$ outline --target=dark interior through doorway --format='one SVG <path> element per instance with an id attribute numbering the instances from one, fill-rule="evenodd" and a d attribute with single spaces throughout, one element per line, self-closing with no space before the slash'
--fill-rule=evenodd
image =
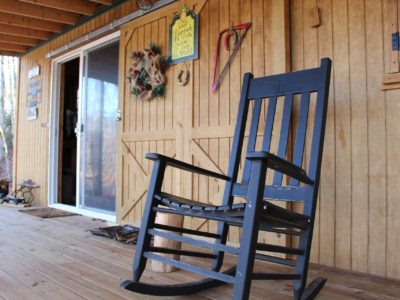
<path id="1" fill-rule="evenodd" d="M 58 195 L 58 203 L 74 206 L 76 205 L 77 160 L 77 137 L 75 132 L 75 128 L 77 123 L 78 103 L 79 75 L 79 69 L 80 61 L 79 57 L 61 64 L 60 100 L 59 131 L 59 140 Z"/>

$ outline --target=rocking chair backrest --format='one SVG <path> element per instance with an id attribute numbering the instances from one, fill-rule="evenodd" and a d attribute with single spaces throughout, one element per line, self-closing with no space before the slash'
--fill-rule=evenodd
<path id="1" fill-rule="evenodd" d="M 237 183 L 238 173 L 250 102 L 253 106 L 247 148 L 247 152 L 255 151 L 260 118 L 263 102 L 266 102 L 267 110 L 265 121 L 261 150 L 273 153 L 271 146 L 277 103 L 283 100 L 283 108 L 277 147 L 276 155 L 287 160 L 287 151 L 291 125 L 295 126 L 292 116 L 292 108 L 295 95 L 300 95 L 299 111 L 295 136 L 292 144 L 293 156 L 291 162 L 301 167 L 303 163 L 308 117 L 310 106 L 310 94 L 316 93 L 314 125 L 312 129 L 312 135 L 308 166 L 306 170 L 308 177 L 314 181 L 313 187 L 318 187 L 323 145 L 331 64 L 330 58 L 323 58 L 319 68 L 311 69 L 290 73 L 259 78 L 254 78 L 250 73 L 246 73 L 244 77 L 236 127 L 232 148 L 231 158 L 227 175 L 232 178 L 232 182 L 226 186 L 224 197 L 225 204 L 232 203 L 232 196 L 244 196 L 246 186 L 249 180 L 251 164 L 251 160 L 245 160 L 241 184 Z M 298 180 L 290 179 L 289 185 L 292 189 L 286 189 L 287 193 L 276 193 L 276 200 L 307 201 L 313 199 L 315 192 L 309 192 L 307 198 L 290 197 L 300 188 Z M 272 186 L 282 186 L 282 173 L 275 171 Z M 268 192 L 264 196 L 269 197 Z M 279 194 L 283 198 L 278 198 Z"/>

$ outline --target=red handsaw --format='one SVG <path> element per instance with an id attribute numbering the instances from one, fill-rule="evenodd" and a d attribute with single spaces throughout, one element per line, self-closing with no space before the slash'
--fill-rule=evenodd
<path id="1" fill-rule="evenodd" d="M 228 27 L 221 31 L 218 36 L 217 41 L 217 45 L 215 54 L 213 75 L 211 85 L 211 92 L 215 92 L 218 87 L 219 86 L 223 76 L 227 70 L 229 66 L 235 55 L 239 49 L 241 44 L 244 39 L 247 32 L 251 26 L 251 22 L 242 24 Z M 224 39 L 224 43 L 226 50 L 230 50 L 229 44 L 229 40 L 232 35 L 235 39 L 234 43 L 234 47 L 232 53 L 231 53 L 227 62 L 216 79 L 216 75 L 219 58 L 219 51 L 221 38 L 225 33 L 226 35 Z M 244 30 L 244 31 L 237 40 L 237 35 L 236 30 Z"/>

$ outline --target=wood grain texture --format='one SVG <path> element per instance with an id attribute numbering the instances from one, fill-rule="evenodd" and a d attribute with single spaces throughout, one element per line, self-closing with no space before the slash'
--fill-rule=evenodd
<path id="1" fill-rule="evenodd" d="M 303 39 L 298 47 L 302 48 L 300 53 L 303 53 L 302 57 L 295 59 L 298 61 L 298 65 L 292 65 L 293 70 L 309 68 L 317 66 L 319 64 L 318 45 L 318 32 L 319 28 L 314 28 L 310 27 L 307 21 L 308 11 L 315 6 L 315 0 L 304 0 L 302 4 L 302 8 L 298 13 L 300 18 L 302 19 L 301 24 Z M 319 261 L 320 251 L 320 234 L 321 236 L 320 227 L 320 218 L 321 196 L 320 194 L 317 206 L 314 229 L 311 257 L 311 261 Z M 309 118 L 314 119 L 315 104 L 315 100 L 311 97 Z M 310 135 L 306 137 L 305 153 L 308 153 L 311 146 L 311 140 Z M 292 56 L 296 57 L 297 47 L 292 44 Z M 306 154 L 304 161 L 305 165 L 308 165 L 308 157 Z M 325 183 L 321 181 L 321 189 Z M 307 126 L 312 126 L 309 121 Z M 325 175 L 322 173 L 321 178 Z M 323 168 L 321 172 L 325 172 Z"/>
<path id="2" fill-rule="evenodd" d="M 131 94 L 124 79 L 131 65 L 131 52 L 144 49 L 153 43 L 161 47 L 162 55 L 167 55 L 167 42 L 169 18 L 178 9 L 175 3 L 163 9 L 152 13 L 145 17 L 131 22 L 122 26 L 121 31 L 122 40 L 121 47 L 121 64 L 120 81 L 125 88 L 121 88 L 124 92 L 120 94 L 120 101 L 126 119 L 121 127 L 121 138 L 118 142 L 135 164 L 130 166 L 123 161 L 117 171 L 124 184 L 120 191 L 117 202 L 117 210 L 125 213 L 118 213 L 118 221 L 133 223 L 139 227 L 143 211 L 149 177 L 152 167 L 152 163 L 143 157 L 147 152 L 156 152 L 185 159 L 184 139 L 187 134 L 184 124 L 186 122 L 185 117 L 190 115 L 185 113 L 187 102 L 188 95 L 192 94 L 190 85 L 180 90 L 175 80 L 170 79 L 177 77 L 178 70 L 175 66 L 169 69 L 167 75 L 169 79 L 168 91 L 165 96 L 148 101 L 142 101 Z M 179 195 L 189 191 L 183 191 L 182 180 L 188 181 L 178 172 L 168 172 L 165 180 L 168 189 L 172 181 L 171 174 L 175 179 L 175 190 L 179 191 Z M 169 215 L 161 214 L 157 216 L 157 222 L 178 226 L 182 226 L 183 218 Z M 157 237 L 154 242 L 155 246 L 179 247 L 179 243 Z M 152 262 L 153 270 L 167 272 L 175 270 L 169 266 L 156 262 Z M 178 116 L 179 123 L 176 130 L 172 129 L 175 115 Z M 165 146 L 168 140 L 174 141 L 175 148 Z M 143 182 L 143 174 L 137 173 L 136 169 L 142 169 L 142 173 L 146 173 L 146 180 Z M 172 96 L 177 97 L 174 102 Z"/>
<path id="3" fill-rule="evenodd" d="M 385 38 L 385 42 L 387 47 L 387 73 L 399 73 L 399 56 L 398 51 L 393 51 L 390 46 L 392 44 L 391 39 L 392 33 L 398 32 L 399 24 L 398 14 L 399 10 L 398 0 L 387 0 L 387 30 Z"/>
<path id="4" fill-rule="evenodd" d="M 387 213 L 386 236 L 387 240 L 386 259 L 387 274 L 389 277 L 400 278 L 400 254 L 398 250 L 400 243 L 399 235 L 394 232 L 399 232 L 400 228 L 400 208 L 398 204 L 399 195 L 398 194 L 398 179 L 400 175 L 400 170 L 399 166 L 400 158 L 399 130 L 397 125 L 399 121 L 397 116 L 400 111 L 400 102 L 398 101 L 399 93 L 398 91 L 393 90 L 386 93 L 386 107 L 387 129 L 386 133 L 387 143 Z"/>
<path id="5" fill-rule="evenodd" d="M 399 278 L 400 260 L 397 249 L 400 245 L 398 236 L 393 233 L 398 230 L 400 215 L 397 204 L 398 198 L 395 183 L 398 177 L 399 143 L 398 130 L 399 120 L 393 116 L 398 115 L 398 86 L 392 86 L 393 90 L 383 91 L 381 85 L 384 78 L 385 61 L 389 57 L 384 45 L 385 18 L 390 0 L 374 1 L 370 0 L 360 1 L 347 0 L 317 1 L 321 16 L 321 24 L 318 29 L 308 28 L 306 21 L 307 13 L 314 1 L 309 0 L 291 0 L 291 32 L 292 68 L 296 70 L 313 65 L 318 65 L 319 58 L 327 55 L 333 57 L 333 68 L 325 147 L 324 152 L 318 223 L 314 237 L 312 261 L 318 263 L 391 277 Z"/>
<path id="6" fill-rule="evenodd" d="M 335 158 L 336 172 L 336 199 L 335 212 L 336 216 L 335 225 L 335 265 L 344 268 L 350 268 L 351 260 L 350 254 L 351 244 L 351 237 L 349 229 L 351 226 L 351 212 L 352 206 L 349 197 L 351 197 L 351 168 L 348 167 L 351 165 L 351 129 L 350 125 L 351 113 L 350 107 L 349 72 L 349 62 L 348 47 L 342 46 L 348 44 L 348 27 L 347 0 L 340 0 L 332 2 L 333 29 L 334 38 L 336 42 L 333 44 L 334 50 L 333 60 L 335 61 L 333 77 L 334 77 L 335 105 L 335 148 L 336 154 Z"/>
<path id="7" fill-rule="evenodd" d="M 320 260 L 324 261 L 326 265 L 334 266 L 335 248 L 335 191 L 336 183 L 335 146 L 334 120 L 335 118 L 335 91 L 333 87 L 335 86 L 335 77 L 331 79 L 328 103 L 327 124 L 325 130 L 324 153 L 323 157 L 320 190 L 320 212 L 320 225 L 320 243 L 324 245 L 320 250 Z M 323 0 L 317 1 L 321 17 L 324 21 L 324 26 L 318 27 L 318 36 L 324 36 L 324 42 L 318 42 L 318 55 L 321 57 L 333 57 L 333 31 L 331 1 Z"/>
<path id="8" fill-rule="evenodd" d="M 352 141 L 352 203 L 353 207 L 352 214 L 352 219 L 353 225 L 351 230 L 352 238 L 352 268 L 359 271 L 367 272 L 367 263 L 368 227 L 363 225 L 368 223 L 368 157 L 368 129 L 366 94 L 366 67 L 365 63 L 366 57 L 365 46 L 365 8 L 364 3 L 357 3 L 353 1 L 349 1 L 348 6 L 349 20 L 349 42 L 350 84 L 351 109 L 352 115 L 351 119 Z"/>
<path id="9" fill-rule="evenodd" d="M 385 120 L 386 110 L 384 93 L 380 88 L 380 82 L 384 67 L 379 61 L 383 54 L 383 50 L 380 44 L 381 40 L 379 36 L 382 31 L 382 27 L 373 24 L 383 24 L 382 13 L 382 2 L 378 1 L 368 1 L 365 7 L 366 40 L 367 92 L 368 133 L 369 187 L 368 191 L 369 197 L 369 225 L 368 230 L 369 234 L 368 245 L 368 272 L 381 275 L 386 275 L 386 255 L 385 255 L 387 236 L 381 233 L 386 232 L 387 209 L 387 205 L 386 201 L 387 193 L 386 187 L 387 181 L 386 175 L 387 169 L 386 163 L 387 159 L 386 151 L 387 147 L 386 135 L 382 134 L 386 129 L 386 124 L 381 120 Z"/>
<path id="10" fill-rule="evenodd" d="M 1 245 L 0 262 L 0 299 L 44 299 L 48 300 L 57 299 L 124 299 L 155 300 L 160 298 L 131 293 L 118 287 L 122 280 L 131 278 L 131 264 L 134 247 L 108 239 L 92 235 L 84 230 L 105 226 L 104 222 L 81 216 L 46 219 L 42 219 L 19 213 L 16 209 L 1 207 L 0 212 L 0 230 L 7 243 Z M 320 276 L 328 277 L 328 282 L 319 295 L 320 299 L 357 299 L 362 295 L 363 299 L 381 299 L 394 300 L 400 298 L 399 281 L 384 279 L 379 277 L 367 276 L 356 273 L 312 265 L 309 273 L 310 279 Z M 278 300 L 292 299 L 291 283 L 280 281 L 253 281 L 250 299 L 259 300 L 267 299 Z M 142 277 L 144 281 L 156 284 L 167 284 L 187 282 L 199 277 L 185 271 L 179 271 L 170 274 L 151 272 L 148 268 Z M 200 300 L 231 299 L 232 286 L 227 285 L 192 295 L 189 299 Z M 257 272 L 284 272 L 285 268 L 257 261 L 255 268 Z M 225 267 L 232 266 L 234 257 L 228 255 Z M 206 264 L 205 260 L 196 258 L 196 264 Z M 182 299 L 182 297 L 169 297 L 169 299 Z"/>

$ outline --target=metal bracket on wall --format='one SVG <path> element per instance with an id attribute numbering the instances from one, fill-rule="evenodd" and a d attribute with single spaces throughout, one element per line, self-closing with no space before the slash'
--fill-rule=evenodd
<path id="1" fill-rule="evenodd" d="M 394 32 L 396 33 L 392 33 L 392 51 L 399 51 L 400 49 L 400 39 L 399 32 Z"/>
<path id="2" fill-rule="evenodd" d="M 71 42 L 48 53 L 47 52 L 46 58 L 51 58 L 63 52 L 80 45 L 89 41 L 95 38 L 103 35 L 107 33 L 110 33 L 117 29 L 122 25 L 137 18 L 149 13 L 162 7 L 177 1 L 178 0 L 160 0 L 153 5 L 150 9 L 146 10 L 138 10 L 132 13 L 112 22 L 93 31 Z"/>

